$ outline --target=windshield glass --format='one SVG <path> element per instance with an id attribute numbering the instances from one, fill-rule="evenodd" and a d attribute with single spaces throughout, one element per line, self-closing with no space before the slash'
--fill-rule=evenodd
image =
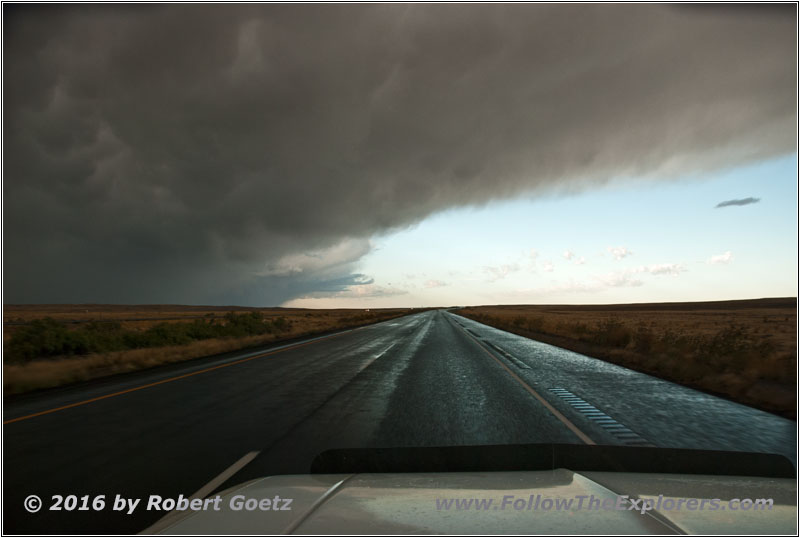
<path id="1" fill-rule="evenodd" d="M 564 468 L 575 471 L 784 477 L 796 468 L 797 268 L 796 5 L 539 4 L 4 5 L 3 464 L 5 534 L 136 533 L 149 528 L 177 507 L 149 499 L 204 499 L 259 477 L 355 472 L 517 472 Z M 462 532 L 404 521 L 401 532 Z M 282 529 L 303 533 L 302 521 L 287 521 Z"/>

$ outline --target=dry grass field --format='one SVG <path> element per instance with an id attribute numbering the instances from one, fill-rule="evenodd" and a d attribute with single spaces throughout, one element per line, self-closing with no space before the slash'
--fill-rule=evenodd
<path id="1" fill-rule="evenodd" d="M 769 299 L 696 303 L 670 303 L 627 305 L 530 305 L 469 307 L 458 310 L 459 314 L 498 328 L 611 362 L 792 418 L 796 418 L 796 383 L 797 369 L 796 298 Z"/>
<path id="2" fill-rule="evenodd" d="M 204 356 L 247 348 L 279 341 L 378 322 L 410 313 L 410 309 L 351 309 L 319 310 L 274 308 L 270 309 L 168 305 L 4 305 L 3 358 L 3 389 L 5 395 L 52 387 Z M 40 337 L 33 333 L 32 338 L 53 339 L 53 327 L 62 336 L 95 334 L 91 331 L 110 331 L 121 338 L 142 337 L 158 331 L 174 337 L 168 329 L 220 328 L 230 324 L 230 314 L 238 317 L 255 312 L 267 330 L 240 336 L 210 337 L 183 340 L 174 345 L 140 346 L 134 349 L 117 349 L 113 347 L 101 352 L 73 352 L 69 354 L 38 356 L 36 352 L 21 358 L 14 340 L 26 334 L 31 337 L 31 329 L 43 323 L 49 323 Z"/>

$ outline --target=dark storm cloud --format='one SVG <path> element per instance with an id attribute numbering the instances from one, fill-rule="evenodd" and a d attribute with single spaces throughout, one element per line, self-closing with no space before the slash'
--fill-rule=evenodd
<path id="1" fill-rule="evenodd" d="M 658 179 L 785 153 L 794 149 L 795 103 L 795 9 L 761 12 L 731 8 L 693 10 L 657 5 L 4 5 L 4 147 L 5 301 L 207 302 L 269 304 L 316 291 L 328 293 L 361 285 L 357 262 L 370 248 L 365 239 L 375 233 L 412 224 L 443 208 L 481 203 L 526 192 L 571 191 L 599 186 L 613 177 L 634 175 Z"/>
<path id="2" fill-rule="evenodd" d="M 742 199 L 735 199 L 723 201 L 717 204 L 714 208 L 720 208 L 732 206 L 741 206 L 753 204 L 760 202 L 760 198 L 749 197 Z"/>

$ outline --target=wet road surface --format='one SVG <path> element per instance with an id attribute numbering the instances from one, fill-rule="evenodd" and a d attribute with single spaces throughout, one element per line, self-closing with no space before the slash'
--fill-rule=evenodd
<path id="1" fill-rule="evenodd" d="M 795 461 L 795 422 L 595 359 L 498 330 L 439 309 L 295 344 L 193 361 L 78 386 L 7 400 L 4 409 L 4 533 L 138 533 L 165 514 L 140 508 L 131 515 L 110 511 L 50 511 L 51 495 L 105 495 L 107 504 L 118 494 L 131 498 L 188 496 L 200 490 L 238 482 L 255 475 L 307 473 L 312 457 L 327 448 L 545 443 L 574 443 L 693 448 L 780 453 Z M 44 509 L 32 515 L 23 509 L 23 500 L 32 493 L 44 499 Z M 231 477 L 208 483 L 239 462 L 249 464 Z"/>

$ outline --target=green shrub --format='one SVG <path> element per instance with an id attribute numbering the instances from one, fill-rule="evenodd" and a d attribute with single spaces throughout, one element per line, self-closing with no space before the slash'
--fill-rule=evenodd
<path id="1" fill-rule="evenodd" d="M 77 334 L 68 330 L 64 325 L 51 318 L 36 320 L 15 332 L 9 342 L 8 351 L 13 361 L 20 361 L 29 360 L 38 356 L 51 356 L 87 353 L 91 347 L 86 334 Z"/>

